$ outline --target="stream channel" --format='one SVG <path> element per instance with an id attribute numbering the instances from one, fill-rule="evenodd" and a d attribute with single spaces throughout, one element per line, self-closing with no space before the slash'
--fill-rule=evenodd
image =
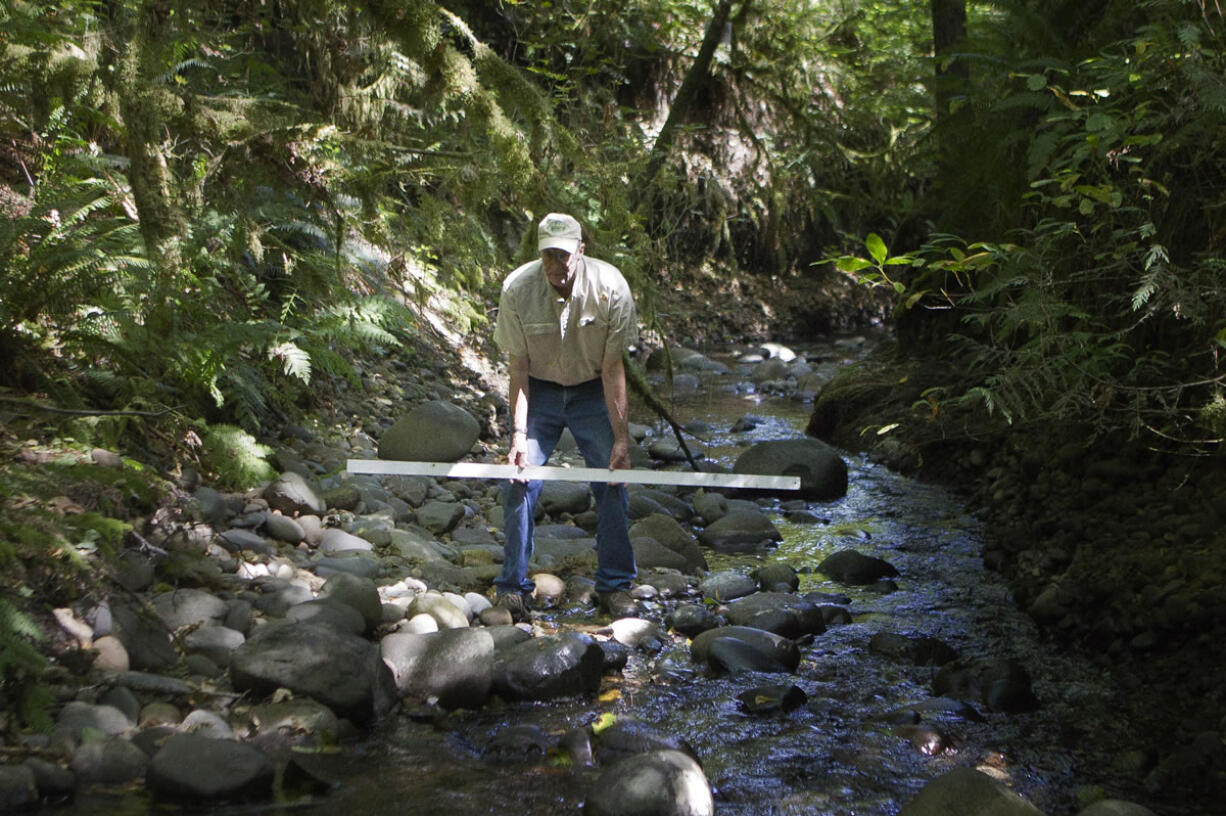
<path id="1" fill-rule="evenodd" d="M 334 790 L 310 801 L 259 807 L 260 812 L 442 816 L 466 814 L 580 814 L 585 795 L 601 769 L 572 767 L 546 755 L 485 759 L 487 746 L 508 726 L 534 725 L 555 736 L 610 715 L 642 721 L 693 746 L 712 786 L 719 816 L 781 814 L 883 816 L 895 814 L 930 780 L 958 766 L 976 767 L 1002 780 L 1050 816 L 1070 816 L 1100 796 L 1145 802 L 1138 773 L 1120 765 L 1138 738 L 1113 713 L 1109 678 L 1099 668 L 1046 642 L 1026 616 L 1015 607 L 1001 577 L 984 570 L 979 555 L 985 530 L 954 491 L 900 475 L 857 455 L 843 453 L 849 467 L 849 491 L 843 499 L 806 505 L 819 523 L 788 523 L 779 499 L 764 501 L 784 539 L 776 548 L 747 556 L 706 553 L 712 570 L 750 570 L 763 563 L 786 562 L 801 571 L 800 593 L 831 593 L 850 613 L 851 623 L 831 626 L 802 647 L 802 662 L 794 675 L 715 675 L 691 661 L 686 638 L 673 634 L 658 653 L 633 651 L 624 673 L 606 678 L 599 699 L 489 705 L 481 711 L 460 711 L 436 718 L 397 716 L 335 755 L 304 757 L 315 770 L 340 782 Z M 868 641 L 878 632 L 938 638 L 967 659 L 1015 658 L 1027 666 L 1040 707 L 1019 715 L 931 704 L 934 669 L 872 652 Z M 729 374 L 707 379 L 697 395 L 674 402 L 680 421 L 700 420 L 714 429 L 701 445 L 709 457 L 727 465 L 753 441 L 800 437 L 811 406 L 795 396 L 751 393 L 746 368 L 733 365 Z M 897 590 L 885 593 L 833 583 L 815 568 L 825 557 L 844 548 L 881 558 L 898 568 Z M 743 711 L 737 696 L 754 686 L 782 682 L 795 684 L 808 701 L 787 712 L 752 714 Z M 545 634 L 562 627 L 599 633 L 601 625 L 588 608 L 564 606 L 537 613 L 535 623 Z M 803 349 L 818 373 L 865 353 L 866 347 L 830 346 Z M 748 413 L 762 420 L 754 430 L 733 434 L 731 424 Z M 924 731 L 891 712 L 922 709 Z M 660 622 L 667 609 L 648 601 L 646 617 Z M 237 807 L 213 812 L 245 813 L 254 809 Z"/>

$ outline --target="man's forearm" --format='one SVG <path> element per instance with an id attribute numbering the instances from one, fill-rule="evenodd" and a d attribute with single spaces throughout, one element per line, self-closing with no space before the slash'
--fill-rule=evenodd
<path id="1" fill-rule="evenodd" d="M 527 428 L 529 390 L 528 379 L 528 367 L 526 358 L 514 358 L 510 360 L 509 373 L 509 391 L 508 395 L 512 433 L 519 432 L 526 432 Z"/>
<path id="2" fill-rule="evenodd" d="M 621 357 L 607 356 L 602 366 L 602 380 L 605 398 L 611 425 L 616 440 L 624 441 L 629 439 L 628 420 L 628 399 L 624 365 Z"/>

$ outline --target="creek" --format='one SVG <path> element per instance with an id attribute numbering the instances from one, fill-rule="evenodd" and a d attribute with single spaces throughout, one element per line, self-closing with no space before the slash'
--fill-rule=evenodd
<path id="1" fill-rule="evenodd" d="M 802 663 L 794 675 L 714 675 L 691 661 L 685 638 L 673 635 L 658 653 L 634 651 L 623 674 L 606 679 L 599 699 L 490 705 L 482 710 L 388 718 L 378 729 L 334 754 L 300 756 L 316 774 L 336 781 L 335 789 L 302 802 L 259 807 L 260 812 L 444 815 L 489 813 L 575 814 L 600 769 L 576 768 L 549 754 L 486 760 L 486 747 L 510 726 L 532 725 L 556 736 L 607 716 L 639 720 L 692 745 L 714 790 L 718 815 L 778 814 L 891 816 L 928 781 L 957 766 L 978 767 L 1008 784 L 1050 816 L 1072 814 L 1099 795 L 1144 801 L 1137 779 L 1119 760 L 1130 743 L 1126 725 L 1112 717 L 1110 681 L 1099 668 L 1054 648 L 1013 604 L 1003 580 L 984 569 L 979 556 L 985 531 L 952 490 L 904 477 L 855 454 L 843 453 L 849 467 L 849 491 L 842 500 L 806 504 L 817 523 L 789 523 L 783 512 L 801 507 L 775 499 L 766 504 L 784 538 L 775 549 L 748 555 L 707 554 L 712 570 L 750 570 L 766 562 L 786 562 L 801 571 L 800 593 L 827 592 L 850 613 L 851 623 L 831 626 L 802 647 Z M 873 635 L 883 632 L 938 638 L 966 658 L 1013 658 L 1028 667 L 1040 705 L 1033 713 L 1009 714 L 936 706 L 924 714 L 922 731 L 890 713 L 926 705 L 936 670 L 873 652 L 868 645 Z M 810 406 L 793 396 L 748 393 L 735 366 L 732 374 L 705 379 L 700 392 L 676 402 L 679 419 L 704 421 L 713 430 L 701 444 L 710 458 L 727 464 L 752 441 L 801 436 Z M 815 569 L 823 558 L 845 548 L 884 559 L 898 568 L 897 590 L 884 592 L 835 584 Z M 783 680 L 802 689 L 808 702 L 787 712 L 752 714 L 743 711 L 737 696 L 756 686 Z M 537 613 L 535 625 L 545 633 L 562 628 L 601 632 L 589 609 L 565 606 Z M 77 802 L 76 813 L 146 812 L 140 803 Z M 849 354 L 830 347 L 803 350 L 821 366 L 841 365 Z M 749 413 L 760 420 L 751 432 L 731 433 L 732 422 Z M 648 601 L 648 618 L 663 619 L 664 605 Z M 253 809 L 233 807 L 211 812 L 246 813 Z"/>

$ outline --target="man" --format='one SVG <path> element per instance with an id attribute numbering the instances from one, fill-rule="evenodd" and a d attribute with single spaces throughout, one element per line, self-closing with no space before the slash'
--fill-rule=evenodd
<path id="1" fill-rule="evenodd" d="M 504 281 L 494 339 L 509 358 L 509 399 L 512 423 L 508 462 L 519 467 L 545 464 L 564 428 L 569 427 L 589 467 L 625 469 L 630 467 L 626 385 L 622 354 L 637 334 L 635 308 L 628 285 L 616 266 L 585 256 L 580 224 L 570 215 L 550 213 L 538 225 L 539 258 L 514 270 Z M 592 483 L 598 512 L 596 590 L 601 607 L 616 617 L 633 616 L 638 607 L 628 593 L 637 571 L 628 532 L 628 497 L 625 485 Z M 526 574 L 533 549 L 534 521 L 541 481 L 514 480 L 509 484 L 504 497 L 505 560 L 495 584 L 500 604 L 517 620 L 527 619 L 527 598 L 536 587 Z"/>

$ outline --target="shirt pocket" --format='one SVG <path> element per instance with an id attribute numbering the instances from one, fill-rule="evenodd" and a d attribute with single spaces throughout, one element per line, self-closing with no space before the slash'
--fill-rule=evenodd
<path id="1" fill-rule="evenodd" d="M 547 365 L 553 363 L 559 352 L 560 346 L 559 325 L 555 322 L 524 322 L 523 327 L 524 339 L 529 360 L 534 361 L 536 365 Z"/>

